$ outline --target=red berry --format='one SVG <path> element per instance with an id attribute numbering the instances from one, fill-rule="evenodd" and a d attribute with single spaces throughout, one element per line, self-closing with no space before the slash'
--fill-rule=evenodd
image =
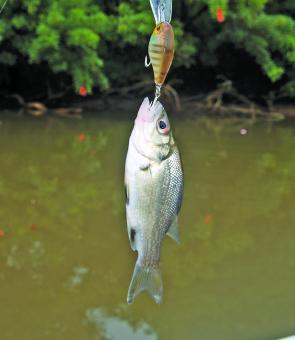
<path id="1" fill-rule="evenodd" d="M 87 94 L 87 88 L 83 86 L 82 85 L 79 89 L 79 95 L 82 96 L 86 96 Z"/>
<path id="2" fill-rule="evenodd" d="M 216 18 L 219 23 L 220 23 L 224 22 L 225 18 L 222 8 L 218 7 L 216 11 Z"/>

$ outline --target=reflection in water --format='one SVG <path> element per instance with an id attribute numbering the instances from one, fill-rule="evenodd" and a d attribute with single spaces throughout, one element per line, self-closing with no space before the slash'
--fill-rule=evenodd
<path id="1" fill-rule="evenodd" d="M 162 252 L 162 268 L 165 285 L 164 304 L 156 307 L 144 293 L 132 307 L 124 304 L 136 254 L 130 252 L 126 228 L 123 184 L 124 162 L 129 134 L 133 124 L 130 119 L 91 118 L 80 121 L 73 121 L 1 117 L 3 123 L 0 127 L 0 302 L 0 318 L 1 340 L 117 339 L 121 333 L 127 338 L 160 339 L 273 339 L 294 333 L 295 232 L 294 228 L 295 172 L 295 130 L 292 122 L 275 124 L 238 120 L 190 119 L 183 117 L 178 119 L 174 129 L 183 159 L 185 174 L 184 203 L 180 218 L 181 245 L 177 246 L 169 239 L 165 240 Z M 247 134 L 241 133 L 241 129 L 247 129 Z M 85 311 L 88 322 L 84 323 Z"/>
<path id="2" fill-rule="evenodd" d="M 128 323 L 128 322 L 117 317 L 112 316 L 108 316 L 99 308 L 95 308 L 86 310 L 86 316 L 88 321 L 95 324 L 96 327 L 99 331 L 98 339 L 101 339 L 103 333 L 104 339 L 120 340 L 124 339 L 133 340 L 157 340 L 157 337 L 149 325 L 143 322 L 137 329 L 133 329 Z"/>
<path id="3" fill-rule="evenodd" d="M 85 267 L 81 267 L 75 267 L 73 270 L 73 274 L 70 278 L 69 282 L 69 286 L 73 288 L 76 287 L 80 286 L 83 282 L 85 276 L 89 271 L 89 269 Z"/>

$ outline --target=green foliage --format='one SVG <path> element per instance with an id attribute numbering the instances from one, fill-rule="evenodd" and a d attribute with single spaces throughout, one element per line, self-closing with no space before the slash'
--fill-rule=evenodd
<path id="1" fill-rule="evenodd" d="M 146 53 L 149 38 L 154 26 L 154 21 L 148 0 L 124 1 L 64 0 L 22 0 L 17 2 L 10 2 L 0 16 L 0 66 L 16 64 L 20 56 L 26 60 L 28 64 L 37 64 L 46 63 L 54 73 L 63 73 L 71 76 L 76 90 L 83 85 L 90 92 L 95 85 L 104 90 L 111 85 L 118 86 L 140 80 L 149 75 L 143 67 L 143 61 Z M 283 79 L 283 88 L 290 96 L 294 96 L 295 48 L 295 24 L 294 17 L 295 11 L 294 0 L 254 0 L 182 0 L 174 2 L 173 23 L 176 39 L 176 53 L 173 69 L 196 67 L 198 62 L 205 66 L 218 66 L 222 55 L 220 47 L 231 46 L 253 57 L 267 77 L 274 83 Z M 216 13 L 221 8 L 226 20 L 222 23 L 217 22 Z"/>
<path id="2" fill-rule="evenodd" d="M 269 13 L 266 7 L 269 2 L 270 7 L 272 1 L 262 0 L 243 0 L 237 1 L 215 0 L 210 2 L 210 9 L 211 17 L 213 18 L 218 7 L 222 7 L 227 21 L 217 28 L 213 22 L 208 23 L 207 13 L 203 12 L 200 16 L 193 24 L 193 30 L 196 32 L 200 31 L 203 25 L 202 41 L 207 41 L 207 45 L 200 51 L 200 57 L 204 63 L 208 62 L 214 65 L 218 63 L 218 48 L 224 44 L 230 43 L 237 48 L 243 50 L 248 54 L 254 57 L 256 61 L 270 80 L 274 82 L 282 78 L 288 69 L 294 67 L 295 41 L 295 22 L 291 15 L 284 14 L 280 14 L 280 6 L 276 4 L 277 9 L 275 13 Z M 284 0 L 281 8 L 285 8 Z M 209 29 L 208 24 L 211 26 Z"/>

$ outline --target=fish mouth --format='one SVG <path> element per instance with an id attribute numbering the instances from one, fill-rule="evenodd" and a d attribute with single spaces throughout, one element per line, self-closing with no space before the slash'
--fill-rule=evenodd
<path id="1" fill-rule="evenodd" d="M 162 104 L 157 100 L 155 101 L 157 102 L 151 102 L 150 104 L 151 106 L 151 110 L 155 110 L 154 111 L 156 115 L 157 116 L 158 116 L 162 113 L 164 109 Z"/>
<path id="2" fill-rule="evenodd" d="M 158 101 L 154 102 L 156 103 L 150 102 L 150 101 L 148 97 L 146 97 L 143 101 L 137 115 L 136 122 L 141 123 L 150 123 L 154 121 L 163 111 L 164 109 L 162 104 Z"/>

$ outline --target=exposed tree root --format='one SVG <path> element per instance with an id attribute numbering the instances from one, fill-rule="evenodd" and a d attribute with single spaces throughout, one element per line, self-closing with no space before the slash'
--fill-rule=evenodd
<path id="1" fill-rule="evenodd" d="M 210 114 L 231 115 L 236 114 L 250 116 L 253 120 L 257 117 L 262 117 L 280 120 L 280 119 L 284 119 L 284 115 L 281 113 L 274 110 L 266 110 L 260 107 L 248 98 L 237 91 L 233 86 L 232 82 L 226 79 L 219 85 L 217 89 L 205 95 L 199 95 L 185 98 L 183 101 L 185 106 L 190 108 L 191 110 L 196 109 Z M 228 104 L 224 103 L 224 98 L 226 95 L 230 102 L 235 102 L 238 104 Z"/>
<path id="2" fill-rule="evenodd" d="M 182 98 L 181 101 L 178 93 L 171 83 L 163 85 L 162 90 L 162 97 L 167 100 L 176 111 L 183 110 L 194 113 L 211 114 L 225 116 L 236 115 L 247 116 L 253 119 L 258 117 L 262 117 L 267 119 L 278 120 L 284 119 L 284 116 L 294 116 L 295 113 L 290 114 L 281 109 L 277 110 L 273 103 L 276 98 L 280 98 L 284 94 L 278 95 L 272 94 L 266 98 L 268 109 L 259 106 L 248 98 L 237 91 L 230 80 L 221 77 L 222 81 L 216 89 L 209 93 L 196 95 Z M 110 97 L 112 95 L 125 98 L 132 103 L 135 97 L 146 95 L 153 89 L 154 85 L 153 81 L 142 81 L 131 85 L 118 88 L 113 88 L 105 92 L 99 101 L 89 101 L 84 103 L 84 107 L 92 110 L 97 108 L 99 102 L 104 104 L 103 110 L 110 110 L 114 102 Z M 19 114 L 26 113 L 38 117 L 47 114 L 52 114 L 64 117 L 71 118 L 81 119 L 82 108 L 62 108 L 50 109 L 44 104 L 38 101 L 30 102 L 25 102 L 24 98 L 18 94 L 13 94 L 5 97 L 14 98 L 19 104 L 21 108 Z M 62 97 L 70 89 L 65 89 L 65 91 L 53 95 L 50 90 L 48 98 L 53 99 Z M 179 82 L 177 79 L 173 84 Z"/>
<path id="3" fill-rule="evenodd" d="M 6 97 L 15 98 L 21 107 L 20 114 L 25 113 L 38 117 L 42 116 L 49 113 L 57 115 L 68 118 L 74 118 L 81 119 L 82 108 L 60 108 L 50 109 L 46 107 L 43 103 L 39 102 L 25 102 L 24 98 L 18 94 L 13 94 Z"/>

